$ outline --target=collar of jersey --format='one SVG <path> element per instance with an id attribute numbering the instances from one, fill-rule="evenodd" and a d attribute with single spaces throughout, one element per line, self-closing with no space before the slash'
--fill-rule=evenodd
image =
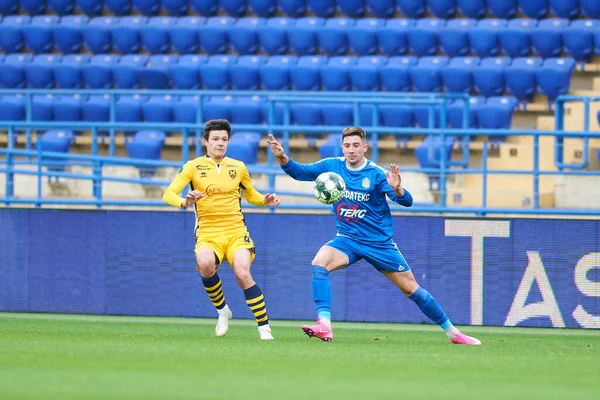
<path id="1" fill-rule="evenodd" d="M 347 169 L 351 170 L 352 171 L 357 171 L 361 170 L 367 165 L 368 161 L 365 157 L 363 165 L 359 167 L 355 168 L 350 167 L 346 164 Z"/>

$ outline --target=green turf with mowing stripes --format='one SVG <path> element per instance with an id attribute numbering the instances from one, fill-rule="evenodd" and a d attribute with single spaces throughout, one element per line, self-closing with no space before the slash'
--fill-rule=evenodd
<path id="1" fill-rule="evenodd" d="M 480 347 L 450 345 L 438 327 L 378 324 L 336 324 L 334 342 L 326 343 L 303 336 L 297 323 L 276 321 L 272 323 L 275 342 L 261 342 L 252 321 L 232 321 L 229 335 L 223 339 L 214 336 L 214 320 L 10 314 L 0 314 L 0 399 L 129 399 L 224 399 L 326 399 L 330 400 L 345 399 L 600 399 L 600 331 L 544 330 L 500 328 L 466 328 L 485 343 Z"/>

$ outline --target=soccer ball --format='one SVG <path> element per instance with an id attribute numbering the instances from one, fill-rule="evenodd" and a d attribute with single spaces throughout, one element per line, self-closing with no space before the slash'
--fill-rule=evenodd
<path id="1" fill-rule="evenodd" d="M 316 199 L 325 204 L 333 204 L 339 201 L 343 197 L 345 189 L 345 183 L 342 177 L 334 172 L 326 172 L 319 175 L 315 181 L 314 186 L 314 192 Z"/>

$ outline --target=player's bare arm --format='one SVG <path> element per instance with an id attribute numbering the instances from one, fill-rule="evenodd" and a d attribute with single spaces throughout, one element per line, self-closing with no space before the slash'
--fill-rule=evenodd
<path id="1" fill-rule="evenodd" d="M 264 201 L 265 205 L 275 207 L 279 206 L 280 202 L 280 199 L 276 196 L 278 195 L 274 194 L 267 193 L 264 197 Z"/>
<path id="2" fill-rule="evenodd" d="M 196 203 L 199 200 L 204 197 L 204 194 L 197 190 L 191 190 L 186 196 L 184 200 L 181 204 L 181 207 L 184 208 Z"/>
<path id="3" fill-rule="evenodd" d="M 401 182 L 401 177 L 399 171 L 399 167 L 395 164 L 390 164 L 390 171 L 386 171 L 386 175 L 387 181 L 390 186 L 398 197 L 403 197 L 405 193 L 402 187 Z"/>
<path id="4" fill-rule="evenodd" d="M 268 135 L 267 143 L 269 144 L 271 151 L 280 165 L 285 165 L 288 163 L 289 159 L 285 152 L 283 147 L 275 138 L 272 134 Z"/>

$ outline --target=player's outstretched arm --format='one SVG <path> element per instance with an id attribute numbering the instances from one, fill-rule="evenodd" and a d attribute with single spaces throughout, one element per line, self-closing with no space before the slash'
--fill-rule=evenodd
<path id="1" fill-rule="evenodd" d="M 271 151 L 275 157 L 278 163 L 283 166 L 289 162 L 289 157 L 285 153 L 283 146 L 278 142 L 272 134 L 268 135 L 267 143 L 269 144 Z"/>
<path id="2" fill-rule="evenodd" d="M 393 194 L 397 198 L 393 199 L 392 193 L 388 193 L 388 197 L 392 200 L 399 204 L 407 207 L 411 206 L 413 202 L 412 195 L 406 190 L 402 186 L 402 181 L 398 166 L 394 164 L 390 164 L 390 171 L 385 170 L 387 185 L 393 190 Z"/>

